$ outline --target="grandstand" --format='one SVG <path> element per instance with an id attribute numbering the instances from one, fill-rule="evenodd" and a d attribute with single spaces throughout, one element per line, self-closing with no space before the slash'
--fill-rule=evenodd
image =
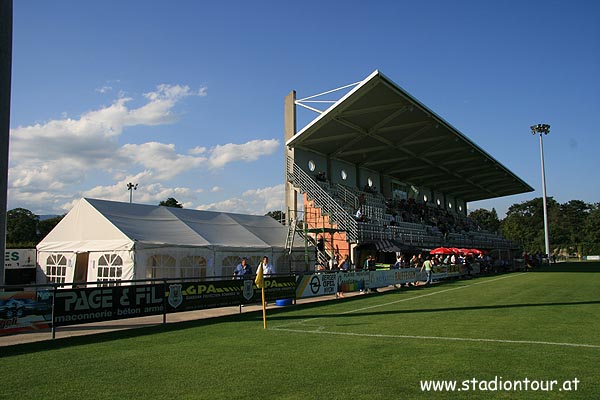
<path id="1" fill-rule="evenodd" d="M 387 257 L 384 253 L 403 252 L 420 252 L 440 246 L 484 249 L 504 258 L 514 258 L 520 246 L 492 232 L 485 232 L 467 217 L 467 204 L 472 201 L 487 199 L 533 191 L 531 187 L 459 131 L 377 70 L 361 82 L 298 100 L 294 90 L 285 99 L 286 204 L 290 236 L 298 230 L 308 242 L 316 243 L 321 237 L 325 244 L 318 252 L 318 262 L 325 264 L 334 254 L 349 255 L 355 264 L 361 263 L 367 254 L 378 254 L 380 261 Z M 317 117 L 300 131 L 296 131 L 296 113 L 298 105 L 319 113 Z M 343 97 L 335 101 L 320 100 L 324 95 L 352 87 Z M 320 110 L 312 105 L 332 103 L 326 110 Z M 299 193 L 303 200 L 302 208 L 297 205 Z"/>

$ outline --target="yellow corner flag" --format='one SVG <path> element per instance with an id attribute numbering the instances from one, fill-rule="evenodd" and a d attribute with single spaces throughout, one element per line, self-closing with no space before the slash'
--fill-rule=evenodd
<path id="1" fill-rule="evenodd" d="M 263 268 L 262 264 L 258 267 L 257 274 L 255 279 L 255 283 L 258 288 L 264 288 L 264 277 Z"/>
<path id="2" fill-rule="evenodd" d="M 261 289 L 262 306 L 263 316 L 263 323 L 264 329 L 267 329 L 266 313 L 265 290 L 264 274 L 263 269 L 263 264 L 261 263 L 258 268 L 257 271 L 257 275 L 255 279 L 255 283 L 257 287 Z"/>

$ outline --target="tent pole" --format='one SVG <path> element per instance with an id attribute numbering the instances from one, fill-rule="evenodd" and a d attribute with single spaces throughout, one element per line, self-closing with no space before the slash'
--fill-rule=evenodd
<path id="1" fill-rule="evenodd" d="M 163 280 L 163 305 L 163 325 L 166 325 L 167 319 L 167 298 L 164 294 L 166 293 L 167 285 L 167 281 L 165 280 L 167 279 Z"/>

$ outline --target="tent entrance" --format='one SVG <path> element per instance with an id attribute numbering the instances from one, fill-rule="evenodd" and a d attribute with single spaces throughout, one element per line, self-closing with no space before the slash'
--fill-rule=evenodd
<path id="1" fill-rule="evenodd" d="M 85 252 L 76 254 L 76 260 L 73 281 L 76 282 L 87 282 L 88 267 L 89 257 L 89 252 Z"/>

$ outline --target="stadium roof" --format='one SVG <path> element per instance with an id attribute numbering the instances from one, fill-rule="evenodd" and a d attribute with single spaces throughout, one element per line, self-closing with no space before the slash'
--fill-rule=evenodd
<path id="1" fill-rule="evenodd" d="M 407 184 L 429 188 L 469 202 L 533 191 L 531 187 L 460 132 L 378 71 L 374 72 L 295 135 L 286 142 L 287 146 L 304 149 L 364 167 L 392 177 Z"/>

